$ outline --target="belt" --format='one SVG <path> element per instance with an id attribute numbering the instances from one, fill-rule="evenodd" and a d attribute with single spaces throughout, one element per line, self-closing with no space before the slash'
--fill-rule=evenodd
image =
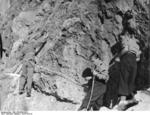
<path id="1" fill-rule="evenodd" d="M 134 51 L 129 51 L 126 53 L 133 54 L 136 56 L 136 52 Z"/>
<path id="2" fill-rule="evenodd" d="M 134 54 L 136 57 L 136 52 L 131 50 L 126 52 L 121 56 L 121 58 L 125 56 L 127 54 Z"/>
<path id="3" fill-rule="evenodd" d="M 134 53 L 136 56 L 136 51 L 132 50 L 128 51 L 130 53 Z"/>

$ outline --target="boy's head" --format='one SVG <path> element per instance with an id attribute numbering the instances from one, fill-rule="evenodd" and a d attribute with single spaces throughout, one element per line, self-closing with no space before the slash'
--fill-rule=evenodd
<path id="1" fill-rule="evenodd" d="M 95 54 L 91 56 L 91 60 L 95 66 L 96 65 L 99 63 L 99 59 L 100 60 L 98 55 L 96 54 Z"/>

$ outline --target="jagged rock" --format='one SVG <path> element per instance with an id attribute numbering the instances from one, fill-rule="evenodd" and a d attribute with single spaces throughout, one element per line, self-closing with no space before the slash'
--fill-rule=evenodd
<path id="1" fill-rule="evenodd" d="M 66 81 L 66 79 L 58 77 L 56 81 L 56 86 L 58 90 L 57 89 L 57 93 L 63 100 L 63 98 L 67 98 L 69 100 L 74 101 L 74 103 L 81 103 L 84 95 L 85 94 L 81 92 L 83 92 L 83 88 L 77 84 L 72 82 Z M 67 92 L 66 90 L 67 88 Z M 73 90 L 75 91 L 72 91 Z M 77 94 L 79 95 L 76 95 Z"/>
<path id="2" fill-rule="evenodd" d="M 128 11 L 126 10 L 131 10 L 134 5 L 134 0 L 129 0 L 131 1 L 125 0 L 120 1 L 122 0 L 118 0 L 116 5 L 119 9 L 120 10 L 124 12 Z"/>
<path id="3" fill-rule="evenodd" d="M 8 0 L 0 0 L 0 11 L 1 15 L 4 15 L 7 10 L 10 6 L 10 1 Z"/>
<path id="4" fill-rule="evenodd" d="M 25 111 L 30 110 L 77 110 L 80 105 L 85 95 L 82 85 L 86 82 L 82 76 L 83 72 L 86 68 L 92 68 L 93 64 L 91 61 L 91 57 L 95 52 L 108 67 L 113 55 L 111 49 L 117 42 L 119 34 L 124 31 L 125 26 L 124 23 L 130 27 L 137 31 L 136 38 L 142 43 L 143 53 L 145 52 L 148 46 L 148 34 L 149 30 L 148 26 L 149 20 L 147 3 L 140 0 L 69 0 L 9 0 L 0 0 L 3 5 L 0 4 L 0 19 L 0 30 L 2 37 L 3 48 L 5 51 L 2 59 L 3 63 L 1 64 L 4 73 L 8 72 L 13 73 L 13 77 L 8 77 L 9 75 L 1 76 L 5 78 L 4 82 L 1 82 L 2 89 L 1 96 L 2 99 L 1 104 L 3 111 L 16 110 L 14 111 L 23 110 Z M 19 96 L 18 94 L 18 89 L 19 77 L 14 77 L 21 74 L 21 66 L 22 60 L 20 60 L 19 53 L 21 53 L 22 49 L 33 42 L 37 43 L 41 41 L 45 41 L 41 46 L 36 46 L 36 63 L 35 68 L 36 68 L 33 79 L 33 90 L 30 102 L 26 99 L 25 95 Z M 134 20 L 128 20 L 125 13 L 129 10 L 133 10 Z M 141 66 L 139 71 L 142 71 L 144 76 L 148 74 L 142 70 L 148 71 L 147 66 Z M 143 55 L 142 61 L 147 62 L 145 55 Z"/>

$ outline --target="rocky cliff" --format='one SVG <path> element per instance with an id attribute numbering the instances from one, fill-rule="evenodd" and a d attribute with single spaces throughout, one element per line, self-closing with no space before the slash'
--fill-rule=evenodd
<path id="1" fill-rule="evenodd" d="M 2 39 L 1 40 L 1 66 L 0 64 L 1 72 L 0 78 L 1 110 L 4 111 L 17 111 L 40 110 L 77 110 L 81 104 L 85 95 L 84 88 L 81 86 L 86 82 L 82 75 L 84 70 L 87 68 L 92 68 L 93 64 L 90 58 L 95 52 L 100 58 L 107 66 L 113 57 L 112 47 L 117 43 L 119 34 L 126 30 L 135 32 L 136 38 L 140 40 L 142 51 L 139 73 L 144 78 L 139 78 L 137 84 L 145 84 L 148 80 L 148 63 L 149 55 L 148 57 L 149 48 L 148 50 L 149 26 L 149 10 L 148 8 L 149 0 L 0 0 L 0 31 Z M 18 79 L 21 72 L 22 61 L 18 55 L 23 47 L 34 42 L 39 42 L 41 41 L 45 41 L 42 45 L 37 47 L 36 60 L 36 68 L 33 80 L 32 98 L 27 99 L 25 95 L 18 95 L 18 86 L 19 82 Z M 132 11 L 132 19 L 128 18 L 128 11 Z M 127 24 L 128 22 L 130 26 L 128 28 Z"/>

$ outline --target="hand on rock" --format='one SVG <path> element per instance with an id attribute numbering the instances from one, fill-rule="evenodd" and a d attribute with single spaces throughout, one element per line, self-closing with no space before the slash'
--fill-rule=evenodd
<path id="1" fill-rule="evenodd" d="M 94 69 L 93 71 L 93 75 L 97 75 L 98 74 Z"/>
<path id="2" fill-rule="evenodd" d="M 88 80 L 93 79 L 91 78 L 93 77 L 89 76 L 84 79 Z"/>
<path id="3" fill-rule="evenodd" d="M 120 58 L 118 56 L 115 60 L 116 62 L 120 62 Z"/>

